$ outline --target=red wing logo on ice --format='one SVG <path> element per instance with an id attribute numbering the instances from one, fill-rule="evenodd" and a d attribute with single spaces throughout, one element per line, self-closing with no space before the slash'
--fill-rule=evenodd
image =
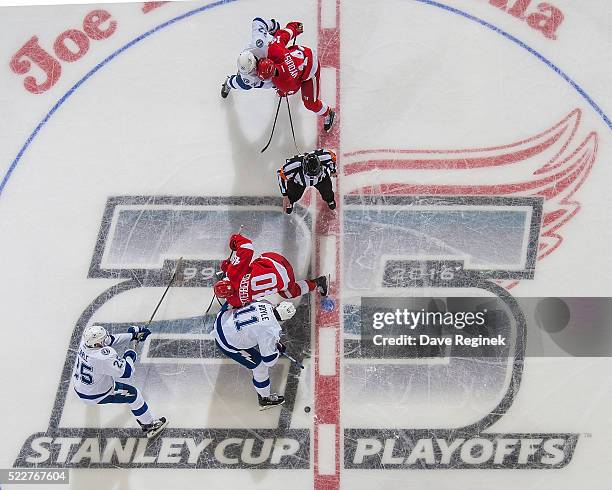
<path id="1" fill-rule="evenodd" d="M 358 191 L 360 194 L 460 196 L 531 196 L 544 198 L 544 213 L 537 257 L 541 260 L 557 249 L 564 240 L 559 230 L 580 211 L 580 203 L 572 198 L 587 178 L 596 160 L 598 148 L 598 134 L 592 130 L 579 143 L 575 143 L 581 120 L 581 109 L 575 109 L 554 126 L 534 136 L 514 143 L 493 147 L 453 150 L 378 149 L 353 151 L 344 155 L 344 174 L 348 175 L 375 170 L 403 170 L 410 171 L 407 182 L 385 184 L 379 187 L 367 187 Z M 522 175 L 523 179 L 517 180 L 516 175 Z"/>

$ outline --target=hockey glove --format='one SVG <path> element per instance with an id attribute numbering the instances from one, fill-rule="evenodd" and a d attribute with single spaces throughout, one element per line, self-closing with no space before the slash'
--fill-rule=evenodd
<path id="1" fill-rule="evenodd" d="M 280 354 L 282 355 L 286 350 L 286 346 L 282 343 L 279 340 L 276 344 L 277 349 L 279 353 Z"/>
<path id="2" fill-rule="evenodd" d="M 136 340 L 140 342 L 143 342 L 151 333 L 151 331 L 146 327 L 132 326 L 128 328 L 128 333 L 132 333 L 132 340 Z"/>
<path id="3" fill-rule="evenodd" d="M 287 24 L 286 28 L 292 30 L 294 33 L 294 37 L 296 37 L 301 34 L 303 33 L 303 25 L 301 22 L 293 21 Z"/>
<path id="4" fill-rule="evenodd" d="M 124 359 L 131 358 L 135 363 L 137 359 L 137 352 L 131 349 L 127 349 L 129 350 L 126 350 L 123 356 Z"/>

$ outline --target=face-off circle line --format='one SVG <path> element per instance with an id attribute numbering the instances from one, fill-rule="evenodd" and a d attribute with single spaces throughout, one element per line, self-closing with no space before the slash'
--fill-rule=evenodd
<path id="1" fill-rule="evenodd" d="M 479 24 L 509 40 L 525 50 L 542 62 L 556 73 L 572 87 L 593 109 L 602 119 L 609 129 L 612 129 L 612 120 L 606 115 L 601 107 L 587 94 L 585 90 L 566 73 L 546 57 L 530 46 L 508 32 L 480 18 L 454 7 L 431 0 L 412 0 L 414 1 L 439 8 L 460 16 Z"/>
<path id="2" fill-rule="evenodd" d="M 25 152 L 40 131 L 54 114 L 75 91 L 98 71 L 123 52 L 155 33 L 178 22 L 197 14 L 225 4 L 233 3 L 238 0 L 218 0 L 218 1 L 196 8 L 162 23 L 131 40 L 126 44 L 112 53 L 96 65 L 72 86 L 54 105 L 39 123 L 23 145 L 4 176 L 0 184 L 0 196 L 1 196 L 11 176 Z"/>
<path id="3" fill-rule="evenodd" d="M 69 89 L 56 103 L 45 116 L 30 135 L 9 167 L 0 184 L 0 198 L 9 179 L 26 151 L 39 132 L 52 116 L 75 91 L 87 80 L 103 67 L 120 54 L 151 35 L 175 23 L 218 6 L 234 2 L 238 0 L 220 0 L 187 12 L 165 22 L 142 34 L 120 48 L 99 63 Z M 587 94 L 585 90 L 557 66 L 533 48 L 509 33 L 484 20 L 456 8 L 431 0 L 412 0 L 414 1 L 439 8 L 463 17 L 479 24 L 497 33 L 521 47 L 541 61 L 556 73 L 564 80 L 597 112 L 609 129 L 612 129 L 612 121 L 592 98 Z"/>

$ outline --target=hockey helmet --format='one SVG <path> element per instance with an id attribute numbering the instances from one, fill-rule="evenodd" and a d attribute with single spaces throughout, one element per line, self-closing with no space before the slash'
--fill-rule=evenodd
<path id="1" fill-rule="evenodd" d="M 104 342 L 108 335 L 107 330 L 103 327 L 99 325 L 91 325 L 85 329 L 83 334 L 83 338 L 85 346 L 92 348 L 105 346 Z"/>
<path id="2" fill-rule="evenodd" d="M 263 58 L 257 62 L 257 73 L 258 77 L 262 80 L 266 80 L 270 79 L 274 75 L 275 69 L 275 65 L 273 61 L 269 58 Z"/>
<path id="3" fill-rule="evenodd" d="M 309 153 L 304 156 L 303 161 L 303 165 L 304 171 L 308 176 L 313 177 L 320 175 L 321 171 L 321 163 L 317 155 L 313 153 Z"/>
<path id="4" fill-rule="evenodd" d="M 213 287 L 215 295 L 219 298 L 226 298 L 230 297 L 234 293 L 234 289 L 231 283 L 228 279 L 224 279 L 215 283 Z"/>
<path id="5" fill-rule="evenodd" d="M 278 305 L 274 308 L 277 318 L 281 321 L 285 321 L 290 319 L 294 316 L 296 312 L 296 308 L 292 303 L 287 301 L 283 301 Z"/>
<path id="6" fill-rule="evenodd" d="M 238 72 L 243 75 L 248 75 L 252 74 L 255 70 L 257 66 L 257 60 L 254 54 L 249 50 L 245 50 L 239 54 L 237 62 Z"/>

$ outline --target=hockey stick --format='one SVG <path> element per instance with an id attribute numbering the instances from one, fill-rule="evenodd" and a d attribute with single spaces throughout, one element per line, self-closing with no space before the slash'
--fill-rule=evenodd
<path id="1" fill-rule="evenodd" d="M 260 151 L 261 153 L 265 152 L 271 143 L 275 128 L 277 120 L 281 102 L 282 97 L 279 97 L 279 100 L 276 112 L 270 137 L 265 147 Z M 292 46 L 295 46 L 296 42 L 296 37 L 294 37 L 293 40 Z M 288 104 L 288 100 L 286 95 L 284 96 L 287 100 L 287 104 Z M 292 131 L 293 133 L 293 125 L 291 122 Z M 289 116 L 291 121 L 291 115 L 289 111 Z M 294 144 L 295 142 L 295 134 L 294 136 Z M 296 144 L 296 148 L 297 150 L 297 146 Z"/>
<path id="2" fill-rule="evenodd" d="M 155 315 L 164 299 L 169 289 L 172 285 L 176 277 L 178 271 L 182 263 L 183 257 L 180 257 L 177 262 L 175 269 L 168 284 L 154 310 L 149 320 L 147 321 L 146 326 L 149 326 L 152 322 L 155 316 Z M 134 349 L 138 344 L 139 342 L 137 339 L 133 341 L 133 345 Z"/>
<path id="3" fill-rule="evenodd" d="M 205 312 L 205 316 L 209 312 L 213 304 L 215 297 L 219 302 L 221 304 L 215 294 L 213 294 L 213 296 L 209 305 Z M 227 261 L 230 262 L 233 257 L 233 255 L 235 251 L 233 249 L 228 257 Z M 238 234 L 240 234 L 243 228 L 243 227 L 242 223 L 239 228 Z M 218 272 L 214 275 L 218 277 L 219 273 L 221 272 Z"/>
<path id="4" fill-rule="evenodd" d="M 176 265 L 175 269 L 167 286 L 157 305 L 152 314 L 146 325 L 150 325 L 153 320 L 155 315 L 164 299 L 169 289 L 172 285 L 176 276 L 183 259 L 183 257 L 180 257 Z"/>
<path id="5" fill-rule="evenodd" d="M 214 302 L 215 298 L 217 298 L 218 299 L 214 293 L 209 304 L 206 310 L 204 315 L 207 315 L 211 308 Z"/>
<path id="6" fill-rule="evenodd" d="M 271 143 L 278 117 L 280 107 L 282 99 L 282 97 L 279 97 L 279 99 L 273 124 L 272 130 L 268 141 L 266 145 L 260 152 L 261 153 L 265 152 Z"/>
<path id="7" fill-rule="evenodd" d="M 294 144 L 297 154 L 301 153 L 298 148 L 295 135 L 293 122 L 292 120 L 292 116 L 289 103 L 288 101 L 288 97 L 285 97 L 289 117 L 290 125 L 292 133 Z"/>
<path id="8" fill-rule="evenodd" d="M 281 355 L 285 356 L 289 361 L 301 369 L 305 369 L 303 365 L 296 360 L 296 359 L 289 355 L 285 352 L 284 351 Z"/>

